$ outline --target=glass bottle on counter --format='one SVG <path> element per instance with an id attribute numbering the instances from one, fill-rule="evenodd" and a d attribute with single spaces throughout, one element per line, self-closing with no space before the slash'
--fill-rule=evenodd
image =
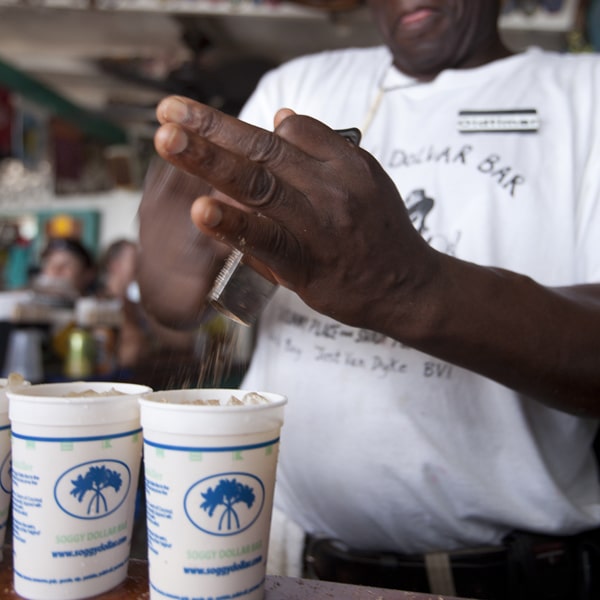
<path id="1" fill-rule="evenodd" d="M 90 329 L 79 324 L 68 332 L 67 349 L 64 366 L 64 375 L 71 379 L 86 379 L 92 377 L 95 371 L 95 354 L 94 341 Z"/>
<path id="2" fill-rule="evenodd" d="M 96 376 L 108 376 L 117 368 L 117 346 L 118 330 L 121 319 L 121 306 L 118 300 L 83 297 L 76 302 L 76 318 L 77 326 L 69 333 L 68 348 L 65 363 L 64 373 L 66 377 L 84 379 Z"/>

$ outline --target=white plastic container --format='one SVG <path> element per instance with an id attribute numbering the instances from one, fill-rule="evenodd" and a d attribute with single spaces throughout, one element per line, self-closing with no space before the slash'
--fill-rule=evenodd
<path id="1" fill-rule="evenodd" d="M 203 400 L 219 400 L 225 403 L 233 395 L 240 399 L 247 393 L 238 390 L 190 389 L 149 393 L 140 400 L 144 443 L 150 594 L 150 599 L 197 598 L 243 598 L 247 600 L 263 599 L 274 487 L 280 435 L 286 398 L 280 395 L 259 392 L 269 403 L 262 404 L 205 406 L 197 403 Z"/>
<path id="2" fill-rule="evenodd" d="M 72 382 L 35 385 L 7 392 L 12 433 L 13 543 L 14 557 L 14 586 L 17 593 L 30 600 L 76 600 L 100 594 L 116 586 L 126 578 L 130 549 L 142 447 L 138 397 L 151 390 L 147 386 L 105 382 Z"/>
<path id="3" fill-rule="evenodd" d="M 11 467 L 11 444 L 10 423 L 8 413 L 9 402 L 7 394 L 8 378 L 0 378 L 0 560 L 2 560 L 2 548 L 5 542 L 6 534 L 6 530 L 9 514 L 12 488 Z M 29 382 L 23 380 L 22 385 L 29 385 Z"/>

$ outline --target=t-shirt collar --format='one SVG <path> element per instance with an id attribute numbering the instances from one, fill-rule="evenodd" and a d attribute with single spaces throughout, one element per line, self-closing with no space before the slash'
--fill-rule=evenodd
<path id="1" fill-rule="evenodd" d="M 391 53 L 389 53 L 389 63 L 381 78 L 381 89 L 386 92 L 398 89 L 416 88 L 429 85 L 442 89 L 468 86 L 474 83 L 480 84 L 488 79 L 495 79 L 500 76 L 502 71 L 513 68 L 513 64 L 520 61 L 526 60 L 528 56 L 541 52 L 538 47 L 531 47 L 525 51 L 471 69 L 448 69 L 439 74 L 435 79 L 429 82 L 423 82 L 406 75 L 393 66 Z"/>

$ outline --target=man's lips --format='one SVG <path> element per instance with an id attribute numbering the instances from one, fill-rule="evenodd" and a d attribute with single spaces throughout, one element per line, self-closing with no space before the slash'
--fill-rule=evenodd
<path id="1" fill-rule="evenodd" d="M 433 10 L 425 8 L 412 11 L 402 16 L 401 21 L 402 26 L 407 27 L 415 27 L 420 25 L 434 14 Z"/>

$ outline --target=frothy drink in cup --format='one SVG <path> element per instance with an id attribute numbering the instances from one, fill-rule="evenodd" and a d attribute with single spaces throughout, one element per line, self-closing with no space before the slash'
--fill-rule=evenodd
<path id="1" fill-rule="evenodd" d="M 151 600 L 176 599 L 243 598 L 247 600 L 263 599 L 269 536 L 280 433 L 286 397 L 276 394 L 217 389 L 189 389 L 147 393 L 140 401 L 143 432 L 150 591 Z"/>
<path id="2" fill-rule="evenodd" d="M 29 600 L 76 600 L 102 594 L 126 579 L 131 543 L 137 485 L 141 463 L 142 442 L 138 397 L 151 389 L 142 385 L 99 382 L 71 382 L 67 383 L 34 385 L 7 392 L 12 433 L 12 496 L 14 571 L 14 585 L 16 593 Z"/>

